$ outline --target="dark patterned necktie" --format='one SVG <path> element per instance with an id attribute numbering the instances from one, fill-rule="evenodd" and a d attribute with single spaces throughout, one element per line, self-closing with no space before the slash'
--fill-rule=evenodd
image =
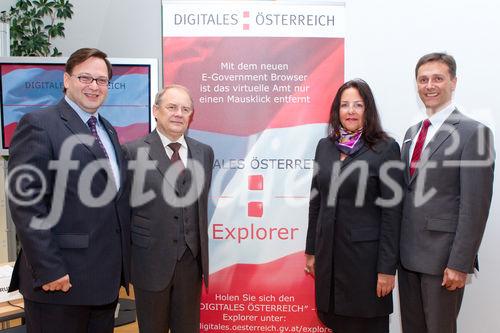
<path id="1" fill-rule="evenodd" d="M 426 118 L 423 122 L 422 127 L 415 145 L 410 164 L 410 174 L 412 177 L 414 173 L 417 165 L 420 160 L 421 155 L 425 141 L 428 129 L 430 125 L 430 121 Z"/>
<path id="2" fill-rule="evenodd" d="M 181 171 L 182 171 L 186 168 L 185 167 L 180 157 L 179 150 L 181 148 L 181 144 L 177 142 L 173 142 L 173 143 L 168 144 L 168 147 L 172 149 L 173 153 L 170 159 L 173 164 L 176 163 Z"/>
<path id="3" fill-rule="evenodd" d="M 103 144 L 98 135 L 96 127 L 97 119 L 95 116 L 91 116 L 87 122 L 88 125 L 99 146 L 102 150 L 107 158 L 109 159 L 109 157 L 105 148 Z"/>

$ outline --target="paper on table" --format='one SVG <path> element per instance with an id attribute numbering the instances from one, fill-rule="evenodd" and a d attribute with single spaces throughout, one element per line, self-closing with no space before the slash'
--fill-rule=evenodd
<path id="1" fill-rule="evenodd" d="M 8 289 L 13 271 L 13 267 L 10 265 L 6 264 L 4 265 L 0 265 L 0 302 L 3 302 L 22 298 L 22 295 L 17 291 L 8 293 Z"/>

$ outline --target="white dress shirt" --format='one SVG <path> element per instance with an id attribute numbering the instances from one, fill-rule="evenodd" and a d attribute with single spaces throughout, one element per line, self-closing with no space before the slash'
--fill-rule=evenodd
<path id="1" fill-rule="evenodd" d="M 174 141 L 170 140 L 169 138 L 164 135 L 157 129 L 157 132 L 165 149 L 167 156 L 168 156 L 170 160 L 173 154 L 173 150 L 167 145 L 174 142 L 177 142 L 181 144 L 181 146 L 179 150 L 179 155 L 181 160 L 184 165 L 184 167 L 187 167 L 188 155 L 188 147 L 183 134 L 178 140 Z"/>
<path id="2" fill-rule="evenodd" d="M 423 148 L 424 149 L 438 131 L 442 125 L 455 109 L 456 108 L 455 103 L 451 102 L 441 110 L 435 113 L 435 114 L 428 118 L 430 122 L 430 126 L 429 126 Z M 418 132 L 413 139 L 410 147 L 408 164 L 410 163 L 412 158 L 413 152 L 419 135 L 422 128 L 420 128 Z"/>
<path id="3" fill-rule="evenodd" d="M 118 189 L 120 188 L 120 182 L 121 178 L 120 173 L 118 162 L 115 150 L 109 134 L 104 126 L 100 121 L 100 117 L 97 111 L 93 114 L 83 111 L 79 106 L 66 96 L 65 97 L 66 101 L 72 108 L 77 114 L 85 124 L 88 128 L 87 122 L 91 116 L 95 116 L 97 119 L 96 128 L 99 138 L 103 144 L 105 150 L 109 158 L 110 163 L 114 178 Z"/>

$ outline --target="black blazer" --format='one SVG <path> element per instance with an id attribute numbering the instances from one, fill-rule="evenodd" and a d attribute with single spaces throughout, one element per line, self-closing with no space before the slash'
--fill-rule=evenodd
<path id="1" fill-rule="evenodd" d="M 8 167 L 10 178 L 10 189 L 15 197 L 19 198 L 23 191 L 29 198 L 42 197 L 31 205 L 23 205 L 9 197 L 9 207 L 22 248 L 18 256 L 11 282 L 10 290 L 19 289 L 25 298 L 38 302 L 77 305 L 99 305 L 113 302 L 118 296 L 120 284 L 128 288 L 129 279 L 130 235 L 130 213 L 128 196 L 124 182 L 126 178 L 126 167 L 116 133 L 111 124 L 102 117 L 100 118 L 110 137 L 114 147 L 121 174 L 121 184 L 119 192 L 115 190 L 110 201 L 99 207 L 90 207 L 81 200 L 78 191 L 80 178 L 84 169 L 98 159 L 105 158 L 104 152 L 95 142 L 90 146 L 85 145 L 78 137 L 70 158 L 78 163 L 67 175 L 67 181 L 63 181 L 61 189 L 57 187 L 57 174 L 50 165 L 51 161 L 58 161 L 61 156 L 61 149 L 66 140 L 77 134 L 92 135 L 88 127 L 63 98 L 56 106 L 27 114 L 20 120 L 11 143 Z M 29 226 L 33 217 L 44 218 L 62 201 L 62 213 L 54 226 L 46 230 L 38 230 Z M 108 174 L 101 168 L 89 182 L 82 182 L 90 191 L 94 197 L 100 196 L 108 183 Z M 69 273 L 72 288 L 67 292 L 45 292 L 40 288 L 45 284 L 61 277 Z M 45 191 L 41 179 L 36 177 L 29 181 L 20 181 L 20 188 L 16 188 L 16 182 L 20 179 L 20 173 L 12 171 L 29 165 L 37 169 L 46 181 Z"/>
<path id="2" fill-rule="evenodd" d="M 146 172 L 143 193 L 150 192 L 154 193 L 154 199 L 144 204 L 132 208 L 132 239 L 131 276 L 133 285 L 142 289 L 150 291 L 159 291 L 165 289 L 172 279 L 177 259 L 176 245 L 177 227 L 178 222 L 175 218 L 175 212 L 164 198 L 162 187 L 165 182 L 171 191 L 175 191 L 175 179 L 169 179 L 167 171 L 171 164 L 171 162 L 166 153 L 156 129 L 148 135 L 124 146 L 127 158 L 136 161 L 139 149 L 146 149 L 148 162 L 156 163 L 156 167 Z M 208 241 L 208 194 L 211 182 L 214 154 L 211 147 L 191 138 L 184 136 L 189 150 L 190 158 L 199 162 L 203 169 L 204 183 L 194 174 L 194 184 L 201 194 L 198 198 L 198 221 L 200 240 L 200 253 L 204 283 L 208 288 L 209 268 Z M 132 181 L 134 175 L 128 175 Z"/>
<path id="3" fill-rule="evenodd" d="M 383 208 L 375 203 L 377 198 L 390 199 L 394 197 L 393 187 L 402 188 L 402 169 L 391 169 L 389 175 L 392 180 L 392 187 L 381 181 L 380 171 L 384 162 L 401 160 L 399 146 L 393 139 L 382 141 L 372 149 L 365 146 L 355 154 L 340 162 L 340 154 L 333 141 L 329 137 L 319 140 L 315 156 L 315 172 L 312 180 L 308 230 L 306 244 L 306 253 L 315 256 L 315 276 L 316 304 L 319 311 L 328 312 L 333 303 L 335 313 L 339 315 L 363 317 L 385 316 L 392 312 L 392 298 L 391 294 L 381 298 L 376 297 L 377 273 L 395 274 L 398 261 L 400 220 L 401 216 L 401 200 L 391 207 Z M 358 183 L 367 188 L 358 207 L 356 204 Z M 340 170 L 339 176 L 334 176 L 336 167 Z M 329 299 L 333 287 L 334 299 Z M 342 177 L 346 178 L 339 184 L 338 182 Z M 363 168 L 366 172 L 366 177 L 363 176 Z"/>

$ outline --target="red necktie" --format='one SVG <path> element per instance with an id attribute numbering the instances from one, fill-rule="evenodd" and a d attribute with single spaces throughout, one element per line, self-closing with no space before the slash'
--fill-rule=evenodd
<path id="1" fill-rule="evenodd" d="M 181 146 L 181 144 L 177 142 L 173 142 L 173 143 L 168 144 L 168 147 L 172 149 L 173 153 L 170 159 L 173 164 L 176 163 L 181 171 L 185 170 L 184 169 L 184 165 L 180 157 L 179 150 Z"/>
<path id="2" fill-rule="evenodd" d="M 424 145 L 428 129 L 431 123 L 427 118 L 423 122 L 417 141 L 414 148 L 410 164 L 410 176 L 414 176 L 413 175 L 416 169 L 416 167 L 420 159 L 421 155 Z"/>

